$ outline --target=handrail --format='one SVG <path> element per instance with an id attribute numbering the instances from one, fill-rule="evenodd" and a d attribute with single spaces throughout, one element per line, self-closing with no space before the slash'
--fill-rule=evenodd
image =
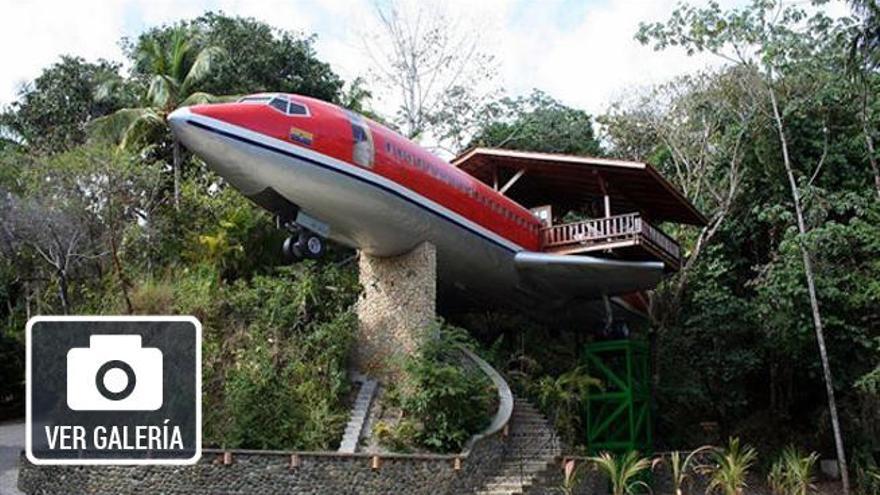
<path id="1" fill-rule="evenodd" d="M 681 255 L 681 249 L 679 244 L 669 235 L 647 222 L 643 222 L 643 234 L 650 240 L 659 246 L 663 250 L 671 255 L 676 259 L 680 259 Z"/>
<path id="2" fill-rule="evenodd" d="M 482 431 L 472 436 L 466 444 L 462 454 L 464 455 L 468 454 L 475 444 L 482 439 L 498 433 L 508 424 L 513 413 L 514 401 L 511 389 L 505 380 L 491 365 L 464 346 L 459 346 L 459 348 L 465 356 L 476 364 L 490 379 L 497 390 L 498 394 L 499 402 L 498 408 L 490 424 Z"/>
<path id="3" fill-rule="evenodd" d="M 555 225 L 542 229 L 542 238 L 544 247 L 550 247 L 578 242 L 587 242 L 597 240 L 603 240 L 609 237 L 628 236 L 638 234 L 640 229 L 641 220 L 638 213 L 627 214 L 608 217 L 582 220 L 578 222 L 567 223 Z"/>
<path id="4" fill-rule="evenodd" d="M 664 232 L 643 219 L 638 212 L 601 218 L 595 218 L 545 227 L 541 231 L 542 248 L 547 249 L 580 244 L 585 245 L 599 245 L 612 242 L 635 239 L 641 236 L 674 259 L 680 260 L 681 248 L 675 240 Z"/>

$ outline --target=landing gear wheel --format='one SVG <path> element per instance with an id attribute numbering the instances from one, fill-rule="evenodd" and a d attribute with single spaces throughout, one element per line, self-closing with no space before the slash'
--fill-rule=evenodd
<path id="1" fill-rule="evenodd" d="M 324 239 L 313 233 L 304 230 L 300 235 L 299 240 L 293 245 L 293 249 L 299 252 L 302 257 L 313 259 L 317 259 L 323 256 L 326 248 Z"/>
<path id="2" fill-rule="evenodd" d="M 282 252 L 284 257 L 286 261 L 290 263 L 294 263 L 299 261 L 303 259 L 303 254 L 297 245 L 300 242 L 296 240 L 292 236 L 286 238 L 282 246 Z"/>

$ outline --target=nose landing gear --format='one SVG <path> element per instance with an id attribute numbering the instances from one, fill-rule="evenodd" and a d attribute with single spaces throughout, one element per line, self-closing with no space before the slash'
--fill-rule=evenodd
<path id="1" fill-rule="evenodd" d="M 282 251 L 286 259 L 291 262 L 295 262 L 304 259 L 317 259 L 323 256 L 326 250 L 326 243 L 324 239 L 316 234 L 303 228 L 298 228 L 290 237 L 286 238 L 282 246 Z"/>

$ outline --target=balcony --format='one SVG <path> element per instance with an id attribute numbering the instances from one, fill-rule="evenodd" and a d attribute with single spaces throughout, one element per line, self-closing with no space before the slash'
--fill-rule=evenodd
<path id="1" fill-rule="evenodd" d="M 557 254 L 607 253 L 623 259 L 634 260 L 662 260 L 670 271 L 676 271 L 680 268 L 681 258 L 681 249 L 678 243 L 660 230 L 641 218 L 638 213 L 625 214 L 551 226 L 542 229 L 542 249 L 546 252 Z"/>

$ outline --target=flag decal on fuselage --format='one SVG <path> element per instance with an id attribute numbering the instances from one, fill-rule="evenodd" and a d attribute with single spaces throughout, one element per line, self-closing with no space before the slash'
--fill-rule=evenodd
<path id="1" fill-rule="evenodd" d="M 291 127 L 289 134 L 290 139 L 301 144 L 309 146 L 313 145 L 313 134 L 311 133 L 295 127 Z"/>

